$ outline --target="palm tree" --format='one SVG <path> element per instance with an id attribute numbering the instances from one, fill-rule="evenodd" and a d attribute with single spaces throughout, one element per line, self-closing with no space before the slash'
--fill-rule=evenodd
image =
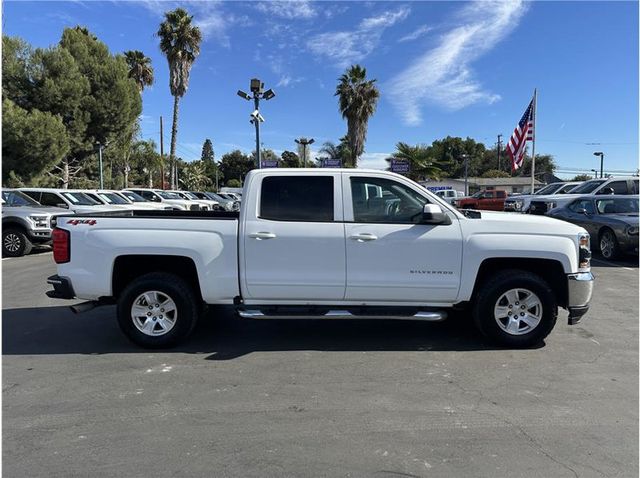
<path id="1" fill-rule="evenodd" d="M 327 155 L 330 159 L 337 159 L 341 158 L 341 152 L 340 147 L 331 141 L 324 142 L 318 153 Z"/>
<path id="2" fill-rule="evenodd" d="M 172 130 L 170 151 L 171 177 L 172 188 L 177 186 L 177 174 L 175 156 L 177 133 L 179 99 L 185 94 L 188 88 L 190 70 L 200 51 L 200 45 L 202 41 L 202 37 L 200 29 L 192 24 L 193 17 L 188 14 L 186 10 L 179 8 L 165 13 L 165 21 L 161 23 L 157 35 L 160 39 L 160 48 L 167 58 L 170 72 L 170 90 L 174 100 Z"/>
<path id="3" fill-rule="evenodd" d="M 200 190 L 211 184 L 211 179 L 206 174 L 205 167 L 202 161 L 194 161 L 186 166 L 184 176 L 179 182 L 188 190 Z"/>
<path id="4" fill-rule="evenodd" d="M 390 163 L 392 159 L 401 160 L 408 162 L 410 166 L 410 172 L 406 175 L 411 179 L 415 180 L 430 179 L 439 179 L 443 174 L 442 168 L 446 165 L 446 162 L 436 160 L 430 156 L 428 147 L 424 145 L 419 145 L 412 146 L 403 142 L 398 142 L 396 146 L 396 150 L 391 157 L 385 160 Z"/>
<path id="5" fill-rule="evenodd" d="M 334 95 L 339 97 L 339 108 L 343 118 L 347 120 L 347 141 L 350 153 L 350 165 L 356 168 L 358 159 L 363 152 L 366 139 L 368 120 L 374 114 L 380 93 L 375 84 L 376 80 L 366 80 L 366 69 L 358 65 L 352 65 L 340 78 Z"/>
<path id="6" fill-rule="evenodd" d="M 145 86 L 149 86 L 153 84 L 154 80 L 154 71 L 149 57 L 145 56 L 143 52 L 136 50 L 131 51 L 126 51 L 124 54 L 129 70 L 128 76 L 133 79 L 136 83 L 140 92 L 144 90 Z"/>

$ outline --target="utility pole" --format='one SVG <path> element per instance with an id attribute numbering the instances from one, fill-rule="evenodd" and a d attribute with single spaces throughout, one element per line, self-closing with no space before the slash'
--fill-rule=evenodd
<path id="1" fill-rule="evenodd" d="M 160 156 L 161 162 L 160 160 L 161 183 L 160 187 L 163 191 L 164 189 L 165 176 L 164 171 L 164 164 L 163 141 L 163 118 L 164 117 L 160 116 Z"/>
<path id="2" fill-rule="evenodd" d="M 498 166 L 498 170 L 501 170 L 501 147 L 502 141 L 501 143 L 502 134 L 498 134 L 497 137 L 497 152 Z"/>
<path id="3" fill-rule="evenodd" d="M 465 196 L 468 196 L 468 155 L 464 153 L 461 157 L 464 159 L 465 175 Z"/>
<path id="4" fill-rule="evenodd" d="M 99 158 L 100 180 L 100 189 L 104 189 L 103 168 L 103 161 L 102 152 L 103 148 L 107 147 L 109 143 L 108 141 L 103 144 L 99 141 L 98 141 L 94 144 L 96 144 L 98 148 Z"/>

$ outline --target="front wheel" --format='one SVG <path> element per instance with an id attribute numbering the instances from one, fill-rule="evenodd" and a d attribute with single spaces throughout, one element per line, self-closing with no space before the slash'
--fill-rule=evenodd
<path id="1" fill-rule="evenodd" d="M 599 247 L 601 253 L 604 258 L 610 260 L 614 259 L 618 256 L 619 248 L 617 240 L 615 235 L 613 231 L 609 229 L 605 229 L 600 235 Z"/>
<path id="2" fill-rule="evenodd" d="M 190 334 L 196 324 L 201 307 L 198 300 L 191 287 L 181 277 L 168 273 L 149 273 L 134 280 L 123 292 L 118 300 L 117 309 L 117 317 L 120 328 L 131 341 L 140 346 L 147 348 L 168 348 L 176 345 Z"/>
<path id="3" fill-rule="evenodd" d="M 474 308 L 474 320 L 480 331 L 491 340 L 501 345 L 509 347 L 528 347 L 540 343 L 551 331 L 555 325 L 557 314 L 557 305 L 554 293 L 544 279 L 537 275 L 523 270 L 506 270 L 497 272 L 496 276 L 483 285 L 476 297 Z"/>
<path id="4" fill-rule="evenodd" d="M 31 251 L 33 246 L 31 242 L 24 232 L 19 229 L 13 228 L 4 228 L 2 237 L 3 245 L 3 256 L 8 257 L 18 257 L 29 254 Z"/>

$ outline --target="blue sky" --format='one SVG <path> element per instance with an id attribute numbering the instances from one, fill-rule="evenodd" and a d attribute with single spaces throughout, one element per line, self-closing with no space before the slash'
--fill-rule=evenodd
<path id="1" fill-rule="evenodd" d="M 506 142 L 531 98 L 534 87 L 538 88 L 537 152 L 552 154 L 563 170 L 600 168 L 593 151 L 605 151 L 605 170 L 635 171 L 638 166 L 638 2 L 310 2 L 182 2 L 151 0 L 143 1 L 3 2 L 3 32 L 22 37 L 38 48 L 56 44 L 65 26 L 85 25 L 115 52 L 138 48 L 152 58 L 157 82 L 143 94 L 142 136 L 158 139 L 160 114 L 165 118 L 165 150 L 169 145 L 172 102 L 168 86 L 168 68 L 155 36 L 163 12 L 179 5 L 190 11 L 205 35 L 201 54 L 192 70 L 189 90 L 181 102 L 177 153 L 187 160 L 198 159 L 204 138 L 212 138 L 217 157 L 231 149 L 253 150 L 254 131 L 249 122 L 250 104 L 236 96 L 236 89 L 247 89 L 249 78 L 260 77 L 278 96 L 263 105 L 264 122 L 261 138 L 265 147 L 278 151 L 295 150 L 294 137 L 314 137 L 317 145 L 328 140 L 335 141 L 347 131 L 333 95 L 337 79 L 348 64 L 359 63 L 366 67 L 369 76 L 377 79 L 382 96 L 370 124 L 362 167 L 381 167 L 397 141 L 428 144 L 447 135 L 471 137 L 492 147 L 499 132 Z"/>

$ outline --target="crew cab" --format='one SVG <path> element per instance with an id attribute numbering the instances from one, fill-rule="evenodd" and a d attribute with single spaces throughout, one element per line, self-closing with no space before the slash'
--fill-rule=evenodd
<path id="1" fill-rule="evenodd" d="M 496 211 L 503 211 L 505 200 L 507 196 L 506 192 L 503 190 L 482 190 L 469 197 L 458 199 L 454 201 L 455 206 L 461 209 L 491 210 Z"/>
<path id="2" fill-rule="evenodd" d="M 506 198 L 504 205 L 504 211 L 528 213 L 531 201 L 534 200 L 542 200 L 552 195 L 567 194 L 581 184 L 581 182 L 559 182 L 549 184 L 535 192 L 534 194 L 527 194 L 517 195 Z"/>
<path id="3" fill-rule="evenodd" d="M 174 346 L 191 333 L 204 305 L 233 305 L 242 318 L 374 318 L 443 321 L 451 311 L 468 311 L 482 333 L 497 343 L 517 348 L 538 343 L 550 333 L 556 322 L 558 306 L 568 310 L 568 324 L 576 324 L 588 310 L 593 284 L 590 263 L 589 234 L 579 226 L 545 217 L 474 211 L 460 212 L 413 181 L 391 172 L 359 169 L 265 169 L 252 171 L 246 176 L 241 212 L 193 211 L 129 211 L 114 215 L 59 217 L 53 233 L 57 274 L 47 280 L 55 288 L 47 296 L 62 299 L 81 298 L 88 302 L 74 306 L 77 312 L 102 304 L 117 303 L 117 320 L 122 330 L 134 343 L 150 348 Z"/>

